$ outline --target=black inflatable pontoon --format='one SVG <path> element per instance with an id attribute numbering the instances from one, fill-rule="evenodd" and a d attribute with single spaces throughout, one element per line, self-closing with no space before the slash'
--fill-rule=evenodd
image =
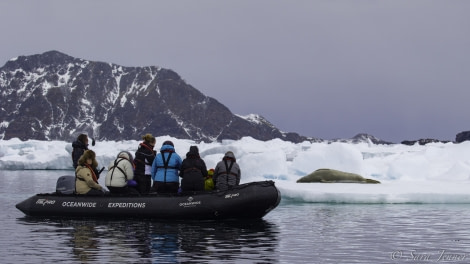
<path id="1" fill-rule="evenodd" d="M 196 219 L 205 220 L 216 219 L 261 218 L 277 206 L 281 200 L 281 196 L 273 181 L 265 181 L 246 183 L 227 191 L 204 192 L 188 194 L 153 194 L 138 196 L 119 196 L 108 194 L 101 196 L 87 196 L 71 194 L 72 191 L 61 188 L 61 181 L 75 181 L 74 176 L 62 176 L 58 181 L 56 193 L 37 194 L 17 204 L 16 208 L 29 216 L 56 217 L 103 217 L 122 218 L 128 217 L 135 218 L 170 219 Z"/>

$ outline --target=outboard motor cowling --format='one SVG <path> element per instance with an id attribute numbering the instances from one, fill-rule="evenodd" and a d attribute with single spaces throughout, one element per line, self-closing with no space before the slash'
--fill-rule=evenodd
<path id="1" fill-rule="evenodd" d="M 65 195 L 74 194 L 75 192 L 75 176 L 65 175 L 67 176 L 60 176 L 57 181 L 56 186 L 56 193 L 59 194 Z"/>

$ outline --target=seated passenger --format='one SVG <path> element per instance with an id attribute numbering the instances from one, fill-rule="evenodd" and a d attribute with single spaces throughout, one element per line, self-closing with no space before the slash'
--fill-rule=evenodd
<path id="1" fill-rule="evenodd" d="M 214 183 L 213 181 L 214 169 L 212 168 L 207 171 L 207 176 L 205 178 L 205 188 L 204 186 L 205 191 L 210 191 L 214 190 Z"/>
<path id="2" fill-rule="evenodd" d="M 179 177 L 178 172 L 181 166 L 182 162 L 181 158 L 175 151 L 174 144 L 170 141 L 165 141 L 160 149 L 160 153 L 157 154 L 152 165 L 151 173 L 153 181 L 153 190 L 159 193 L 177 193 L 179 188 Z"/>
<path id="3" fill-rule="evenodd" d="M 223 161 L 219 161 L 215 168 L 213 180 L 216 188 L 218 190 L 224 191 L 230 189 L 234 186 L 239 185 L 241 176 L 241 172 L 239 166 L 236 162 L 235 156 L 232 151 L 227 151 L 222 160 Z"/>
<path id="4" fill-rule="evenodd" d="M 83 154 L 79 159 L 77 163 L 76 173 L 75 192 L 78 194 L 93 195 L 97 196 L 98 195 L 100 196 L 104 194 L 103 188 L 99 185 L 97 177 L 95 173 L 98 164 L 96 160 L 96 154 L 91 150 L 86 150 Z"/>
<path id="5" fill-rule="evenodd" d="M 134 172 L 132 156 L 129 152 L 123 151 L 118 154 L 116 159 L 109 164 L 108 170 L 105 181 L 107 187 L 111 193 L 115 193 L 126 194 L 130 193 L 134 194 L 138 194 L 138 191 L 134 188 L 135 184 L 134 179 Z"/>
<path id="6" fill-rule="evenodd" d="M 204 182 L 207 175 L 207 169 L 204 161 L 200 157 L 197 146 L 191 146 L 188 153 L 187 152 L 186 157 L 183 161 L 180 171 L 180 177 L 182 178 L 181 183 L 181 188 L 183 192 L 194 191 L 204 191 Z"/>

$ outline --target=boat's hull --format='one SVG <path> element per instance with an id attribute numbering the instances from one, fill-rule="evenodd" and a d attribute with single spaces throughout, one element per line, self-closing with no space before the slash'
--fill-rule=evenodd
<path id="1" fill-rule="evenodd" d="M 278 205 L 282 197 L 272 181 L 263 181 L 243 184 L 225 192 L 208 192 L 189 195 L 162 195 L 152 194 L 144 196 L 86 196 L 47 194 L 37 194 L 17 204 L 16 207 L 28 216 L 67 217 L 104 217 L 121 218 L 125 217 L 161 219 L 216 219 L 261 218 Z"/>

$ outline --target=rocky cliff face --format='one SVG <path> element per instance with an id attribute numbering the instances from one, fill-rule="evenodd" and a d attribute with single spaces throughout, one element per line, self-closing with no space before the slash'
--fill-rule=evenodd
<path id="1" fill-rule="evenodd" d="M 53 140 L 72 140 L 80 133 L 85 133 L 92 137 L 102 140 L 139 140 L 144 133 L 151 133 L 156 136 L 168 135 L 182 139 L 190 139 L 198 141 L 212 141 L 226 139 L 239 139 L 247 135 L 260 140 L 269 140 L 275 138 L 296 142 L 315 139 L 303 137 L 295 133 L 283 133 L 268 121 L 257 115 L 242 117 L 234 114 L 226 107 L 213 98 L 206 96 L 187 83 L 174 71 L 158 67 L 125 67 L 113 64 L 83 60 L 55 51 L 51 51 L 39 55 L 23 56 L 8 61 L 0 70 L 0 139 L 9 139 L 15 137 L 22 139 Z"/>
<path id="2" fill-rule="evenodd" d="M 459 143 L 470 140 L 470 131 L 463 131 L 461 132 L 456 135 L 456 140 L 454 140 L 458 143 Z"/>

